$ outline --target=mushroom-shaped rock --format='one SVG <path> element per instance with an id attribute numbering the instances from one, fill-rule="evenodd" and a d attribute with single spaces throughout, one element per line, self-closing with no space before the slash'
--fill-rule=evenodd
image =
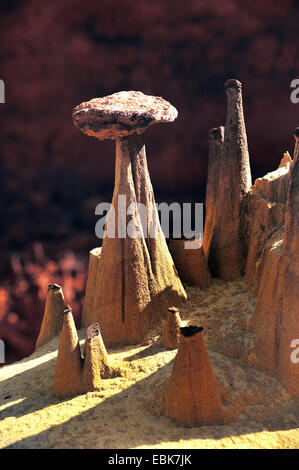
<path id="1" fill-rule="evenodd" d="M 63 398 L 75 394 L 80 393 L 82 389 L 81 380 L 81 357 L 79 341 L 71 309 L 68 306 L 64 311 L 62 332 L 61 332 L 55 369 L 53 387 L 54 394 L 58 397 Z"/>
<path id="2" fill-rule="evenodd" d="M 42 322 L 41 327 L 38 338 L 36 344 L 36 350 L 49 342 L 56 336 L 59 334 L 62 328 L 64 316 L 64 311 L 66 307 L 62 290 L 60 286 L 56 284 L 49 284 L 47 294 L 44 316 Z"/>
<path id="3" fill-rule="evenodd" d="M 73 114 L 74 123 L 83 132 L 101 139 L 116 139 L 115 184 L 111 208 L 106 218 L 106 229 L 99 261 L 90 266 L 88 284 L 91 288 L 87 290 L 83 310 L 83 327 L 99 321 L 105 345 L 121 345 L 138 343 L 143 340 L 150 329 L 160 322 L 168 306 L 172 304 L 178 304 L 187 297 L 177 273 L 160 226 L 147 164 L 143 134 L 144 130 L 149 126 L 156 123 L 173 121 L 177 115 L 175 108 L 162 98 L 147 96 L 140 92 L 131 91 L 118 93 L 104 98 L 94 99 L 75 108 Z M 139 209 L 142 202 L 145 213 Z"/>
<path id="4" fill-rule="evenodd" d="M 155 123 L 168 122 L 174 121 L 178 114 L 176 109 L 168 102 L 161 97 L 149 96 L 137 91 L 123 91 L 101 98 L 95 98 L 76 107 L 73 114 L 73 119 L 76 126 L 83 132 L 90 136 L 94 136 L 101 140 L 110 139 L 116 140 L 134 134 L 142 134 L 146 128 Z"/>
<path id="5" fill-rule="evenodd" d="M 100 388 L 101 378 L 111 378 L 112 370 L 109 365 L 108 356 L 106 349 L 101 336 L 99 324 L 95 323 L 86 328 L 85 346 L 84 369 L 82 382 L 84 391 L 90 391 Z"/>
<path id="6" fill-rule="evenodd" d="M 164 411 L 166 415 L 176 422 L 183 425 L 188 426 L 215 424 L 221 424 L 230 421 L 234 416 L 234 411 L 229 409 L 225 409 L 223 405 L 220 389 L 215 377 L 205 344 L 202 327 L 190 325 L 191 326 L 181 328 L 181 338 L 178 351 L 174 361 L 173 371 L 167 381 L 163 399 L 164 403 Z"/>
<path id="7" fill-rule="evenodd" d="M 181 318 L 180 317 L 179 310 L 175 307 L 169 307 L 167 313 L 167 318 L 163 333 L 162 342 L 165 347 L 169 348 L 174 349 L 178 348 L 180 337 Z"/>

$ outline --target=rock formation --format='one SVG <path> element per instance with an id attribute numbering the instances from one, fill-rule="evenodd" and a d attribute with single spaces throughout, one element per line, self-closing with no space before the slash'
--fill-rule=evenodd
<path id="1" fill-rule="evenodd" d="M 46 344 L 59 334 L 62 328 L 64 316 L 64 311 L 66 306 L 64 300 L 63 292 L 60 286 L 56 284 L 49 284 L 48 289 L 46 302 L 44 315 L 41 326 L 39 335 L 36 344 L 36 349 Z"/>
<path id="2" fill-rule="evenodd" d="M 202 246 L 198 246 L 199 240 L 188 241 L 183 239 L 171 239 L 169 242 L 169 249 L 180 277 L 183 282 L 192 286 L 197 286 L 202 289 L 208 289 L 212 284 L 212 279 L 208 267 L 207 260 L 204 254 Z M 184 245 L 187 243 L 189 244 L 189 249 Z M 192 243 L 194 243 L 195 247 L 191 248 Z"/>
<path id="3" fill-rule="evenodd" d="M 89 326 L 86 330 L 84 359 L 81 355 L 79 340 L 71 309 L 67 307 L 64 312 L 62 333 L 61 333 L 54 376 L 53 387 L 54 394 L 58 397 L 64 398 L 75 394 L 82 393 L 99 389 L 102 379 L 109 378 L 113 375 L 113 369 L 109 364 L 108 355 L 103 342 L 98 324 L 96 323 Z"/>
<path id="4" fill-rule="evenodd" d="M 99 324 L 95 323 L 86 328 L 85 348 L 84 367 L 82 380 L 84 389 L 86 391 L 91 391 L 99 388 L 102 378 L 109 378 L 112 374 L 112 370 L 109 364 L 108 355 L 101 336 Z"/>
<path id="5" fill-rule="evenodd" d="M 293 342 L 297 340 L 297 348 L 299 344 L 299 237 L 299 160 L 296 153 L 296 159 L 292 168 L 291 175 L 291 183 L 287 203 L 285 221 L 284 241 L 280 264 L 277 291 L 278 306 L 277 313 L 277 327 L 278 331 L 276 337 L 277 342 L 276 347 L 276 354 L 277 376 L 282 382 L 293 396 L 299 398 L 299 372 L 298 361 L 299 353 L 294 359 L 292 356 L 294 346 Z M 296 142 L 298 146 L 298 138 Z"/>
<path id="6" fill-rule="evenodd" d="M 248 282 L 257 291 L 257 300 L 252 322 L 255 335 L 255 349 L 257 360 L 257 367 L 272 375 L 277 376 L 293 396 L 299 397 L 299 371 L 297 365 L 291 358 L 293 341 L 299 338 L 299 306 L 298 297 L 299 275 L 299 243 L 298 232 L 299 222 L 298 218 L 299 196 L 299 168 L 298 159 L 292 160 L 287 152 L 283 158 L 277 170 L 256 181 L 250 192 L 248 213 L 252 235 L 250 239 L 246 273 Z M 296 156 L 296 144 L 295 146 L 294 159 Z"/>
<path id="7" fill-rule="evenodd" d="M 58 397 L 66 397 L 81 392 L 82 388 L 81 381 L 81 356 L 79 340 L 72 313 L 69 307 L 64 310 L 64 312 L 62 333 L 61 332 L 57 357 L 54 376 L 53 387 L 54 394 Z"/>
<path id="8" fill-rule="evenodd" d="M 245 224 L 245 197 L 251 185 L 251 177 L 245 125 L 243 113 L 242 96 L 242 84 L 236 80 L 228 80 L 225 84 L 227 99 L 227 112 L 224 136 L 223 162 L 220 166 L 220 173 L 217 205 L 213 233 L 212 235 L 205 235 L 204 239 L 210 238 L 210 250 L 212 250 L 214 260 L 210 263 L 214 268 L 213 276 L 229 281 L 236 279 L 243 274 L 246 255 Z"/>
<path id="9" fill-rule="evenodd" d="M 166 384 L 164 399 L 164 413 L 173 420 L 178 423 L 187 426 L 218 424 L 227 422 L 234 416 L 231 411 L 224 408 L 219 386 L 216 380 L 210 361 L 205 344 L 202 327 L 192 326 L 181 328 L 181 338 L 178 351 L 174 361 L 173 371 Z"/>
<path id="10" fill-rule="evenodd" d="M 98 247 L 90 251 L 89 256 L 88 279 L 87 279 L 85 295 L 85 299 L 81 322 L 83 326 L 87 324 L 85 321 L 85 312 L 90 312 L 93 308 L 94 299 L 96 291 L 96 283 L 97 275 L 99 268 L 100 259 L 102 248 Z"/>
<path id="11" fill-rule="evenodd" d="M 212 273 L 217 272 L 215 267 L 213 267 L 213 259 L 216 263 L 216 254 L 210 253 L 214 230 L 217 221 L 216 214 L 218 203 L 219 188 L 221 183 L 220 178 L 220 170 L 223 160 L 224 129 L 223 125 L 209 130 L 209 151 L 208 172 L 208 176 L 206 190 L 205 213 L 205 223 L 203 241 L 203 248 L 205 256 L 207 257 L 209 266 Z"/>
<path id="12" fill-rule="evenodd" d="M 104 98 L 94 99 L 75 108 L 73 115 L 75 125 L 83 132 L 102 140 L 107 138 L 116 140 L 115 185 L 111 209 L 107 215 L 106 229 L 99 261 L 92 262 L 89 270 L 88 283 L 83 315 L 84 327 L 96 321 L 100 323 L 104 341 L 108 345 L 116 345 L 133 344 L 142 341 L 154 325 L 158 324 L 167 307 L 173 303 L 177 304 L 187 297 L 176 271 L 160 226 L 147 165 L 143 133 L 146 128 L 156 123 L 173 121 L 177 115 L 177 110 L 162 98 L 147 96 L 140 92 L 131 91 L 118 93 Z M 138 203 L 143 203 L 146 209 L 145 221 L 139 210 Z M 127 237 L 129 227 L 133 235 Z M 125 201 L 120 209 L 120 200 Z"/>
<path id="13" fill-rule="evenodd" d="M 248 192 L 247 201 L 247 215 L 248 220 L 247 224 L 248 236 L 248 253 L 245 273 L 247 282 L 254 293 L 257 293 L 260 282 L 260 278 L 262 270 L 260 266 L 266 243 L 268 247 L 271 238 L 284 224 L 287 197 L 290 184 L 290 168 L 292 161 L 290 155 L 286 152 L 283 157 L 277 170 L 267 174 L 262 178 L 258 178 Z"/>
<path id="14" fill-rule="evenodd" d="M 163 345 L 170 349 L 174 349 L 178 348 L 180 337 L 181 318 L 178 309 L 175 307 L 169 307 L 167 313 L 167 318 L 163 333 L 162 341 Z"/>

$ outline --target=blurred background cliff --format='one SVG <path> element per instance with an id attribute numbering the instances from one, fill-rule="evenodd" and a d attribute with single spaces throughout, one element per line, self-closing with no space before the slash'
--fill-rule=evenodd
<path id="1" fill-rule="evenodd" d="M 271 0 L 150 0 L 54 0 L 48 3 L 37 0 L 0 0 L 0 78 L 4 80 L 6 89 L 6 103 L 0 105 L 0 244 L 0 338 L 6 342 L 6 363 L 16 360 L 32 353 L 42 317 L 48 281 L 61 283 L 68 303 L 72 304 L 78 325 L 86 276 L 88 251 L 100 243 L 93 232 L 97 217 L 93 212 L 98 202 L 111 200 L 114 174 L 114 144 L 110 141 L 101 143 L 80 133 L 72 124 L 71 109 L 82 101 L 124 90 L 139 90 L 145 93 L 162 96 L 177 107 L 180 115 L 174 124 L 154 127 L 146 132 L 148 162 L 157 201 L 204 201 L 208 158 L 208 129 L 225 122 L 225 103 L 224 82 L 230 78 L 238 78 L 243 84 L 243 96 L 253 178 L 259 177 L 276 168 L 285 150 L 293 151 L 293 131 L 298 123 L 298 106 L 290 102 L 290 83 L 298 74 L 298 38 L 299 2 L 292 0 L 277 1 Z"/>

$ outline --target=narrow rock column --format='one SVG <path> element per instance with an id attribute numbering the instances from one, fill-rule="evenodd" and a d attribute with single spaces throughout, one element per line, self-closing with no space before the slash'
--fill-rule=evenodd
<path id="1" fill-rule="evenodd" d="M 226 423 L 233 416 L 223 408 L 220 390 L 213 371 L 205 344 L 202 327 L 192 326 L 181 328 L 181 338 L 172 373 L 166 383 L 164 409 L 165 414 L 176 422 L 183 425 L 190 426 Z"/>
<path id="2" fill-rule="evenodd" d="M 95 295 L 97 282 L 97 273 L 98 273 L 102 247 L 97 247 L 90 251 L 89 255 L 88 276 L 86 285 L 85 300 L 83 307 L 81 324 L 84 326 L 90 324 L 86 318 L 86 314 L 89 315 L 93 311 Z"/>
<path id="3" fill-rule="evenodd" d="M 44 316 L 42 322 L 40 332 L 36 344 L 36 349 L 37 349 L 51 341 L 53 338 L 59 334 L 62 328 L 63 322 L 65 305 L 64 298 L 62 290 L 60 286 L 56 284 L 49 284 L 48 289 L 46 302 Z"/>
<path id="4" fill-rule="evenodd" d="M 216 210 L 217 226 L 213 240 L 213 255 L 217 260 L 217 273 L 212 273 L 224 280 L 231 281 L 243 275 L 246 255 L 245 214 L 245 206 L 244 199 L 251 185 L 251 176 L 246 131 L 243 112 L 242 97 L 242 86 L 240 82 L 236 80 L 228 80 L 225 84 L 227 99 L 227 112 L 224 137 L 223 160 L 223 164 L 221 167 L 218 202 Z"/>
<path id="5" fill-rule="evenodd" d="M 169 348 L 174 349 L 178 348 L 181 334 L 180 335 L 181 320 L 180 316 L 179 311 L 176 307 L 169 307 L 167 313 L 167 318 L 163 333 L 162 342 L 165 347 Z"/>
<path id="6" fill-rule="evenodd" d="M 216 210 L 218 203 L 218 198 L 219 188 L 221 183 L 220 178 L 220 171 L 223 160 L 224 129 L 224 128 L 223 125 L 209 130 L 209 151 L 208 176 L 206 190 L 205 215 L 205 223 L 203 241 L 203 247 L 204 253 L 208 260 L 209 265 L 213 266 L 213 252 L 210 256 L 210 252 L 213 236 L 214 228 L 217 223 L 216 214 Z"/>
<path id="7" fill-rule="evenodd" d="M 82 388 L 81 381 L 81 357 L 79 341 L 71 309 L 67 307 L 64 312 L 62 332 L 61 332 L 57 358 L 56 363 L 54 376 L 53 389 L 55 396 L 63 398 L 75 394 L 80 393 Z"/>

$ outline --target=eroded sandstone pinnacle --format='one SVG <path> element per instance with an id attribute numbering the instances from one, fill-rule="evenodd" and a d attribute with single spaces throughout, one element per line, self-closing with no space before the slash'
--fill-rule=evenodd
<path id="1" fill-rule="evenodd" d="M 74 124 L 84 133 L 101 139 L 116 139 L 115 185 L 112 202 L 113 210 L 109 211 L 106 221 L 106 235 L 103 240 L 102 250 L 98 254 L 100 262 L 90 264 L 83 314 L 83 327 L 95 322 L 100 323 L 104 341 L 108 345 L 118 345 L 133 344 L 142 341 L 150 330 L 161 321 L 169 305 L 178 304 L 187 297 L 176 270 L 161 229 L 147 165 L 143 132 L 149 126 L 157 123 L 173 121 L 177 116 L 177 111 L 170 103 L 159 97 L 148 96 L 136 91 L 125 91 L 102 98 L 97 98 L 76 107 L 73 113 Z M 128 207 L 141 202 L 146 208 L 146 234 L 138 210 L 134 215 L 128 215 Z M 132 221 L 140 236 L 133 238 L 127 236 L 120 238 L 119 225 L 114 222 L 119 220 L 124 230 Z M 125 196 L 126 215 L 119 213 L 118 208 L 119 196 Z M 112 227 L 116 225 L 114 237 L 109 236 Z M 151 226 L 155 227 L 154 236 L 149 236 Z"/>

